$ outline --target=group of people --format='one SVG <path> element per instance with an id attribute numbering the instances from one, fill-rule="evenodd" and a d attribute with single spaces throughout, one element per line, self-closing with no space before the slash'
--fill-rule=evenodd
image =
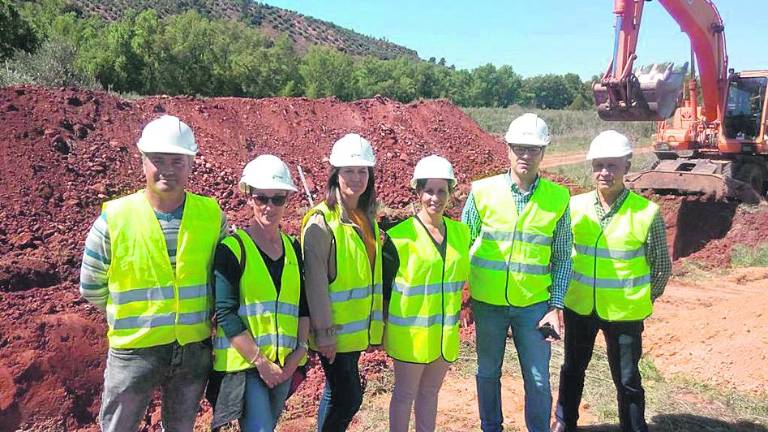
<path id="1" fill-rule="evenodd" d="M 363 351 L 384 350 L 393 358 L 395 380 L 389 409 L 390 431 L 408 431 L 412 411 L 417 432 L 435 430 L 439 390 L 451 363 L 458 359 L 462 288 L 469 283 L 477 342 L 477 392 L 481 430 L 503 430 L 500 379 L 507 337 L 511 329 L 524 381 L 526 426 L 531 431 L 575 431 L 585 373 L 599 328 L 604 331 L 623 431 L 646 431 L 643 390 L 638 366 L 644 318 L 651 314 L 653 301 L 662 293 L 671 269 L 658 206 L 623 187 L 623 176 L 629 170 L 632 151 L 628 138 L 612 130 L 595 137 L 588 152 L 596 190 L 571 198 L 567 189 L 538 175 L 538 168 L 550 139 L 546 122 L 530 112 L 513 120 L 505 137 L 511 168 L 506 173 L 473 182 L 460 222 L 444 215 L 457 183 L 451 163 L 441 156 L 426 156 L 415 165 L 411 182 L 418 212 L 381 233 L 376 217 L 375 156 L 370 142 L 356 134 L 347 134 L 332 145 L 325 199 L 305 214 L 298 241 L 279 228 L 291 194 L 297 191 L 288 166 L 274 155 L 261 155 L 246 165 L 238 186 L 253 214 L 247 227 L 230 231 L 226 217 L 214 199 L 186 191 L 197 148 L 192 130 L 176 117 L 165 115 L 147 124 L 138 142 L 147 187 L 131 195 L 107 202 L 86 238 L 80 285 L 82 296 L 106 313 L 109 347 L 100 415 L 103 431 L 136 431 L 156 388 L 162 389 L 162 423 L 165 431 L 191 431 L 205 387 L 214 407 L 212 428 L 237 420 L 242 431 L 274 431 L 297 369 L 306 363 L 309 350 L 317 352 L 327 380 L 318 411 L 317 431 L 345 431 L 364 400 L 358 362 Z M 564 337 L 565 349 L 555 421 L 551 426 L 552 400 L 549 380 L 550 344 Z"/>

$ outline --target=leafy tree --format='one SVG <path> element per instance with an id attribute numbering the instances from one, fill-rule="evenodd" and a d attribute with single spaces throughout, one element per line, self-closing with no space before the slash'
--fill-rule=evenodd
<path id="1" fill-rule="evenodd" d="M 562 75 L 548 74 L 530 77 L 525 79 L 523 83 L 523 90 L 524 96 L 523 100 L 526 104 L 537 108 L 562 109 L 571 104 L 573 100 L 565 80 Z"/>
<path id="2" fill-rule="evenodd" d="M 95 18 L 84 19 L 80 10 L 62 0 L 43 0 L 12 5 L 6 0 L 0 0 L 0 31 L 5 32 L 0 47 L 0 56 L 7 57 L 14 47 L 22 46 L 8 22 L 18 26 L 28 22 L 24 35 L 51 42 L 44 52 L 58 60 L 68 53 L 58 77 L 42 74 L 42 57 L 29 56 L 8 62 L 2 81 L 37 80 L 41 83 L 81 81 L 88 85 L 95 79 L 105 87 L 119 91 L 146 94 L 196 94 L 208 96 L 241 96 L 245 97 L 298 96 L 318 97 L 335 96 L 342 100 L 370 97 L 379 94 L 404 102 L 420 98 L 447 98 L 461 106 L 505 106 L 523 104 L 544 108 L 590 108 L 591 84 L 581 82 L 577 74 L 543 75 L 523 79 L 509 66 L 482 65 L 469 71 L 447 66 L 444 58 L 421 61 L 403 56 L 387 60 L 373 57 L 355 57 L 328 47 L 310 46 L 304 55 L 297 54 L 287 35 L 273 39 L 242 21 L 214 20 L 193 10 L 161 19 L 154 10 L 148 9 L 138 13 L 127 10 L 117 22 L 105 23 Z M 174 11 L 175 3 L 162 0 L 163 10 Z"/>
<path id="3" fill-rule="evenodd" d="M 158 75 L 158 85 L 172 95 L 183 94 L 216 94 L 212 92 L 215 63 L 221 54 L 212 50 L 210 46 L 216 46 L 223 35 L 216 33 L 210 21 L 203 17 L 195 11 L 190 11 L 183 14 L 169 17 L 165 22 L 165 27 L 159 48 L 161 54 L 163 69 Z"/>
<path id="4" fill-rule="evenodd" d="M 474 106 L 498 106 L 499 95 L 501 86 L 499 82 L 496 67 L 490 63 L 473 69 L 471 73 L 472 77 L 472 83 L 470 89 L 470 97 Z"/>
<path id="5" fill-rule="evenodd" d="M 511 66 L 505 65 L 498 68 L 497 73 L 497 85 L 499 86 L 498 95 L 497 106 L 506 107 L 518 103 L 522 86 L 522 78 L 515 72 Z"/>
<path id="6" fill-rule="evenodd" d="M 29 24 L 38 40 L 44 40 L 48 38 L 50 31 L 51 25 L 56 18 L 67 13 L 68 7 L 64 0 L 42 0 L 33 2 L 29 1 L 19 2 L 16 6 L 21 18 Z"/>
<path id="7" fill-rule="evenodd" d="M 592 109 L 591 101 L 586 99 L 583 95 L 579 94 L 568 107 L 569 110 L 587 110 Z"/>
<path id="8" fill-rule="evenodd" d="M 351 56 L 346 55 L 333 48 L 318 46 L 310 46 L 299 67 L 299 73 L 303 82 L 304 93 L 307 97 L 316 98 L 335 96 L 342 100 L 350 100 L 353 93 L 353 62 Z"/>
<path id="9" fill-rule="evenodd" d="M 446 96 L 454 103 L 460 106 L 477 106 L 476 101 L 470 96 L 470 91 L 473 81 L 473 77 L 470 71 L 461 69 L 463 70 L 451 70 L 451 73 L 448 77 L 449 82 Z"/>
<path id="10" fill-rule="evenodd" d="M 31 52 L 38 46 L 38 39 L 29 23 L 21 17 L 17 9 L 7 0 L 0 0 L 0 59 L 10 58 L 16 50 Z"/>
<path id="11" fill-rule="evenodd" d="M 77 63 L 80 69 L 95 77 L 105 86 L 117 91 L 146 93 L 147 88 L 154 77 L 146 76 L 145 65 L 141 55 L 134 50 L 133 41 L 136 30 L 136 18 L 132 13 L 128 16 L 119 21 L 112 23 L 98 33 L 98 37 L 87 38 L 81 42 L 81 48 L 78 56 Z"/>

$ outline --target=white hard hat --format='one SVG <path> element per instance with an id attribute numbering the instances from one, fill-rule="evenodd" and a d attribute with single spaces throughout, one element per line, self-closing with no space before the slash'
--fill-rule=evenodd
<path id="1" fill-rule="evenodd" d="M 196 155 L 198 148 L 191 128 L 177 117 L 168 115 L 164 115 L 147 124 L 142 131 L 142 135 L 137 144 L 138 149 L 143 153 L 164 153 L 181 154 L 193 156 Z"/>
<path id="2" fill-rule="evenodd" d="M 586 156 L 586 160 L 591 160 L 605 158 L 625 157 L 632 154 L 632 150 L 629 139 L 625 135 L 613 130 L 608 130 L 602 132 L 593 139 L 590 145 L 588 152 Z"/>
<path id="3" fill-rule="evenodd" d="M 450 162 L 445 158 L 435 155 L 430 155 L 419 160 L 415 167 L 412 179 L 410 183 L 412 188 L 416 188 L 417 180 L 424 179 L 447 179 L 452 188 L 456 183 L 453 168 Z"/>
<path id="4" fill-rule="evenodd" d="M 243 192 L 247 192 L 249 187 L 259 189 L 273 189 L 293 191 L 298 191 L 292 179 L 288 166 L 279 158 L 273 155 L 264 154 L 249 162 L 245 167 L 239 183 L 239 189 Z"/>
<path id="5" fill-rule="evenodd" d="M 508 130 L 505 135 L 505 141 L 510 145 L 527 145 L 545 147 L 550 143 L 550 137 L 547 124 L 534 113 L 525 113 L 512 121 L 509 126 Z"/>
<path id="6" fill-rule="evenodd" d="M 376 160 L 373 151 L 372 147 L 369 141 L 357 134 L 352 133 L 344 136 L 334 143 L 329 160 L 333 167 L 364 166 L 371 167 L 375 165 Z"/>

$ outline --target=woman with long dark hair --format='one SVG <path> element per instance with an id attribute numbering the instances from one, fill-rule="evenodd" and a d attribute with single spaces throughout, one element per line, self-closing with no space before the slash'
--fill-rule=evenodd
<path id="1" fill-rule="evenodd" d="M 318 414 L 318 432 L 344 431 L 360 407 L 363 395 L 358 367 L 359 353 L 382 343 L 383 332 L 381 244 L 378 225 L 375 220 L 376 200 L 373 169 L 376 160 L 370 143 L 358 134 L 347 134 L 334 144 L 330 158 L 331 168 L 325 200 L 310 210 L 303 220 L 302 235 L 307 291 L 311 320 L 310 347 L 318 352 L 327 379 Z"/>

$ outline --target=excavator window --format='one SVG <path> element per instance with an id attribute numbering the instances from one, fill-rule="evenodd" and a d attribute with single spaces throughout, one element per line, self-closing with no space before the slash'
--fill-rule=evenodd
<path id="1" fill-rule="evenodd" d="M 730 81 L 724 124 L 724 133 L 727 138 L 754 139 L 759 134 L 762 117 L 762 112 L 766 95 L 766 87 L 768 83 L 768 77 L 755 77 L 753 78 L 735 78 Z"/>

